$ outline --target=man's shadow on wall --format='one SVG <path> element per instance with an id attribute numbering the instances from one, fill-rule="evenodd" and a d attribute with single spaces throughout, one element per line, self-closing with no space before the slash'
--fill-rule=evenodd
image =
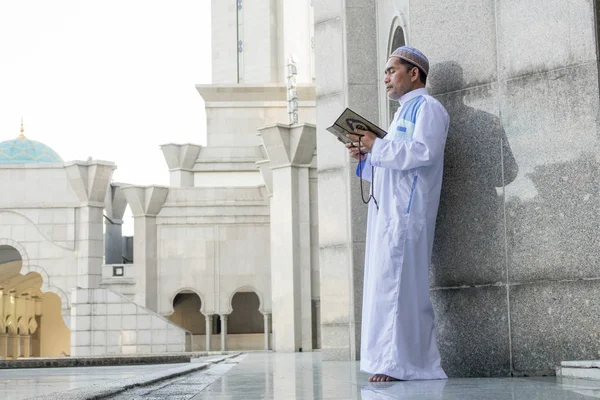
<path id="1" fill-rule="evenodd" d="M 435 235 L 430 281 L 432 287 L 468 286 L 503 282 L 506 278 L 503 188 L 516 178 L 518 170 L 499 116 L 467 105 L 476 104 L 497 110 L 497 96 L 490 84 L 464 90 L 463 71 L 457 62 L 447 62 L 433 66 L 429 84 L 431 91 L 445 106 L 450 116 L 450 128 L 446 145 L 443 184 Z M 507 355 L 506 339 L 500 318 L 503 314 L 499 298 L 500 294 L 493 291 L 476 292 L 470 291 L 441 290 L 435 292 L 432 297 L 437 317 L 438 338 L 444 368 L 450 376 L 489 376 L 506 374 L 509 367 L 500 356 L 497 363 L 486 363 L 481 353 Z M 490 315 L 489 306 L 498 300 L 499 311 Z"/>
<path id="2" fill-rule="evenodd" d="M 501 188 L 514 180 L 518 170 L 499 117 L 495 115 L 466 105 L 465 100 L 476 102 L 484 101 L 489 104 L 496 102 L 496 95 L 489 86 L 464 90 L 463 71 L 458 63 L 452 61 L 434 65 L 429 84 L 433 93 L 440 93 L 437 97 L 446 108 L 450 116 L 450 126 L 445 153 L 444 178 L 435 236 L 431 286 L 453 286 L 469 284 L 495 283 L 503 279 L 505 254 L 504 245 L 504 232 L 503 201 Z"/>

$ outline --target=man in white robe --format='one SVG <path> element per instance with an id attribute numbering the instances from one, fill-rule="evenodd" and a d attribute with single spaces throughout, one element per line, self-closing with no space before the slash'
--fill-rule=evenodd
<path id="1" fill-rule="evenodd" d="M 369 203 L 365 264 L 360 368 L 364 372 L 374 374 L 369 380 L 373 382 L 424 379 L 447 379 L 441 366 L 435 331 L 434 314 L 429 295 L 429 268 L 442 181 L 444 149 L 449 126 L 449 117 L 443 106 L 429 94 L 425 86 L 429 65 L 427 58 L 417 49 L 404 46 L 393 52 L 386 65 L 384 81 L 389 99 L 400 101 L 400 105 L 386 136 L 382 139 L 367 131 L 357 131 L 360 135 L 347 135 L 355 143 L 347 145 L 352 156 L 360 161 L 356 173 L 371 182 L 372 199 Z"/>

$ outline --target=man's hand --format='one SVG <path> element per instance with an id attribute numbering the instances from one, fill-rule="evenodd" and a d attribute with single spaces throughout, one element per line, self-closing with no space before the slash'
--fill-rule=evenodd
<path id="1" fill-rule="evenodd" d="M 358 135 L 348 134 L 346 135 L 352 142 L 358 146 L 359 138 L 360 140 L 360 151 L 362 154 L 371 152 L 374 143 L 377 136 L 373 133 L 369 131 L 360 130 L 356 129 Z"/>
<path id="2" fill-rule="evenodd" d="M 360 152 L 358 147 L 358 143 L 357 142 L 355 143 L 348 143 L 344 146 L 349 149 L 349 153 L 351 157 L 360 161 L 364 161 L 367 157 L 365 152 L 361 145 Z"/>

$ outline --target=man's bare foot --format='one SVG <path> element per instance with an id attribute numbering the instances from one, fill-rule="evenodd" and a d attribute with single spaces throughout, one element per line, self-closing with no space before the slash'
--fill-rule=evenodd
<path id="1" fill-rule="evenodd" d="M 385 382 L 400 381 L 400 380 L 393 377 L 388 376 L 383 374 L 375 374 L 369 378 L 369 382 Z"/>

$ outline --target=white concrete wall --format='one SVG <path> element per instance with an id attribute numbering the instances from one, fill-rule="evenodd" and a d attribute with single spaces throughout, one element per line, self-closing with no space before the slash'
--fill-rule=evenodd
<path id="1" fill-rule="evenodd" d="M 314 75 L 313 59 L 314 55 L 312 44 L 312 37 L 314 34 L 314 9 L 310 1 L 298 1 L 278 0 L 279 5 L 278 16 L 278 53 L 277 57 L 278 63 L 278 69 L 280 74 L 279 81 L 285 85 L 285 72 L 288 59 L 292 53 L 295 57 L 296 65 L 298 73 L 297 78 L 298 83 L 312 84 Z"/>
<path id="2" fill-rule="evenodd" d="M 191 290 L 201 297 L 203 314 L 229 314 L 231 310 L 230 300 L 236 291 L 242 288 L 249 288 L 257 293 L 261 301 L 261 309 L 271 310 L 270 272 L 269 215 L 268 206 L 259 188 L 191 188 L 187 189 L 172 189 L 157 219 L 158 231 L 158 271 L 159 313 L 166 316 L 172 313 L 172 301 L 175 295 L 182 290 Z"/>
<path id="3" fill-rule="evenodd" d="M 25 208 L 68 207 L 74 207 L 79 205 L 79 201 L 71 186 L 64 168 L 62 164 L 49 164 L 45 165 L 35 164 L 27 165 L 1 165 L 0 170 L 0 179 L 4 193 L 11 193 L 0 197 L 0 209 Z"/>
<path id="4" fill-rule="evenodd" d="M 63 292 L 63 298 L 68 292 L 68 288 L 76 286 L 77 266 L 77 255 L 75 251 L 76 229 L 76 209 L 79 205 L 79 201 L 69 182 L 66 172 L 62 165 L 39 166 L 35 165 L 12 165 L 0 167 L 0 179 L 3 189 L 8 195 L 0 196 L 0 240 L 5 239 L 8 245 L 16 247 L 24 261 L 22 273 L 38 270 L 44 278 L 44 284 L 56 287 Z"/>
<path id="5" fill-rule="evenodd" d="M 237 82 L 237 32 L 236 9 L 236 2 L 232 1 L 212 0 L 211 4 L 212 54 L 212 79 L 213 83 L 233 83 Z"/>
<path id="6" fill-rule="evenodd" d="M 288 123 L 287 111 L 286 88 L 284 82 L 280 85 L 267 85 L 263 86 L 251 85 L 197 85 L 196 88 L 205 101 L 206 107 L 207 129 L 207 143 L 209 147 L 251 147 L 259 145 L 261 140 L 255 135 L 259 128 L 277 123 Z M 299 121 L 303 122 L 314 123 L 316 119 L 315 108 L 315 94 L 313 86 L 298 86 L 299 106 Z"/>
<path id="7" fill-rule="evenodd" d="M 84 356 L 93 356 L 115 354 L 149 354 L 171 352 L 182 352 L 186 350 L 186 335 L 187 331 L 174 324 L 152 311 L 140 306 L 123 296 L 107 289 L 74 289 L 71 294 L 73 306 L 71 310 L 71 356 L 75 357 Z"/>
<path id="8" fill-rule="evenodd" d="M 277 64 L 278 57 L 277 46 L 277 26 L 275 22 L 277 19 L 277 0 L 263 0 L 259 2 L 251 1 L 243 1 L 243 6 L 240 14 L 242 18 L 243 23 L 240 27 L 240 38 L 243 42 L 241 56 L 242 63 L 240 64 L 242 82 L 248 84 L 260 84 L 276 82 L 278 77 Z"/>
<path id="9" fill-rule="evenodd" d="M 282 103 L 275 107 L 269 108 L 263 107 L 259 107 L 255 104 L 249 103 L 245 106 L 239 103 L 226 108 L 207 108 L 206 112 L 207 116 L 207 129 L 208 135 L 207 140 L 208 146 L 217 147 L 254 147 L 260 145 L 260 138 L 256 135 L 258 128 L 275 123 L 283 123 L 287 121 L 287 104 Z"/>
<path id="10" fill-rule="evenodd" d="M 67 294 L 69 289 L 77 286 L 78 266 L 77 254 L 73 249 L 53 241 L 48 235 L 48 224 L 36 225 L 33 220 L 23 214 L 28 214 L 32 216 L 37 213 L 38 217 L 37 221 L 43 221 L 54 216 L 64 215 L 66 224 L 57 224 L 61 231 L 52 230 L 52 235 L 56 237 L 66 237 L 74 235 L 75 228 L 73 223 L 67 223 L 73 219 L 74 209 L 69 212 L 65 210 L 38 210 L 32 209 L 24 212 L 9 210 L 0 210 L 0 244 L 14 247 L 20 254 L 23 260 L 23 266 L 20 273 L 38 272 L 43 278 L 42 292 L 55 292 L 61 297 L 62 303 L 63 315 L 67 315 L 70 306 Z"/>

